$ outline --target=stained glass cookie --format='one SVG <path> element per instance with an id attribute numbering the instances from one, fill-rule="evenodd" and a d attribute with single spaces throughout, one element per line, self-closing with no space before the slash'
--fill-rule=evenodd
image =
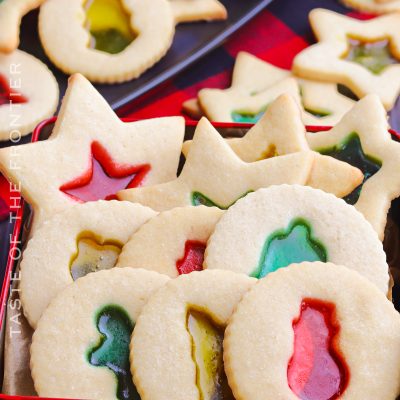
<path id="1" fill-rule="evenodd" d="M 64 210 L 78 203 L 112 198 L 118 190 L 130 187 L 152 185 L 176 178 L 184 133 L 184 119 L 180 117 L 159 118 L 129 123 L 122 122 L 88 80 L 79 74 L 75 74 L 70 79 L 57 121 L 49 140 L 18 146 L 17 150 L 13 147 L 0 149 L 0 171 L 11 181 L 21 186 L 22 195 L 34 209 L 33 232 L 43 221 Z"/>
<path id="2" fill-rule="evenodd" d="M 31 372 L 38 395 L 44 397 L 107 399 L 134 399 L 139 398 L 132 380 L 129 361 L 129 343 L 137 319 L 143 307 L 151 296 L 169 280 L 167 276 L 144 270 L 125 268 L 113 268 L 115 269 L 90 274 L 70 285 L 53 300 L 41 318 L 34 334 L 31 349 Z"/>
<path id="3" fill-rule="evenodd" d="M 398 0 L 381 1 L 375 0 L 340 0 L 347 6 L 353 8 L 362 12 L 365 12 L 373 14 L 382 14 L 400 11 L 400 1 Z"/>
<path id="4" fill-rule="evenodd" d="M 10 54 L 0 54 L 0 140 L 12 140 L 17 143 L 21 136 L 29 134 L 39 122 L 53 115 L 58 103 L 59 95 L 58 83 L 52 73 L 45 64 L 31 55 L 19 50 L 16 50 Z M 0 3 L 0 7 L 5 3 Z"/>
<path id="5" fill-rule="evenodd" d="M 313 134 L 307 134 L 307 139 L 311 148 L 324 154 L 329 155 L 357 166 L 362 170 L 364 176 L 363 183 L 349 195 L 344 198 L 348 203 L 353 204 L 373 226 L 381 240 L 383 240 L 388 212 L 392 201 L 400 195 L 400 172 L 398 166 L 400 162 L 400 144 L 392 139 L 389 129 L 386 113 L 377 95 L 368 95 L 357 104 L 350 112 L 346 114 L 342 121 L 330 130 Z"/>
<path id="6" fill-rule="evenodd" d="M 327 261 L 346 266 L 362 274 L 378 287 L 383 293 L 387 294 L 389 281 L 388 267 L 383 247 L 372 227 L 356 209 L 332 195 L 322 191 L 298 185 L 281 185 L 259 190 L 247 196 L 239 201 L 222 216 L 208 242 L 204 264 L 206 268 L 228 270 L 260 278 L 291 264 L 306 261 Z"/>
<path id="7" fill-rule="evenodd" d="M 225 20 L 227 17 L 227 11 L 223 4 L 216 0 L 169 0 L 171 5 L 176 22 L 189 22 L 201 20 L 207 20 L 205 21 L 216 20 Z"/>
<path id="8" fill-rule="evenodd" d="M 25 249 L 21 263 L 20 297 L 22 302 L 24 313 L 32 327 L 36 327 L 40 317 L 52 299 L 68 285 L 89 273 L 111 268 L 115 266 L 123 246 L 140 226 L 156 215 L 153 210 L 139 205 L 127 202 L 103 201 L 91 202 L 74 206 L 63 212 L 56 215 L 45 223 L 37 230 Z"/>
<path id="9" fill-rule="evenodd" d="M 246 163 L 238 157 L 207 119 L 203 118 L 197 125 L 192 145 L 187 155 L 186 162 L 180 175 L 176 180 L 162 184 L 144 188 L 131 189 L 120 191 L 117 195 L 119 199 L 137 202 L 150 207 L 158 211 L 164 211 L 176 207 L 195 205 L 201 205 L 216 206 L 222 209 L 228 208 L 240 198 L 252 191 L 275 184 L 288 183 L 297 183 L 325 189 L 330 189 L 336 194 L 350 193 L 362 180 L 362 175 L 359 170 L 346 163 L 339 162 L 331 157 L 324 157 L 314 152 L 308 151 L 299 152 L 277 157 L 273 157 L 250 163 Z M 335 184 L 331 185 L 333 177 Z"/>
<path id="10" fill-rule="evenodd" d="M 307 48 L 294 58 L 293 71 L 301 77 L 339 83 L 348 87 L 360 98 L 373 93 L 378 94 L 387 111 L 392 109 L 400 92 L 400 39 L 398 35 L 398 27 L 400 23 L 400 13 L 395 13 L 364 21 L 359 20 L 324 9 L 313 9 L 309 16 L 311 25 L 318 40 L 318 43 Z"/>
<path id="11" fill-rule="evenodd" d="M 181 276 L 169 282 L 150 299 L 137 321 L 131 344 L 131 368 L 137 389 L 143 400 L 162 400 L 166 399 L 183 400 L 214 399 L 233 399 L 224 371 L 222 343 L 225 327 L 233 311 L 243 295 L 254 285 L 256 281 L 241 274 L 237 274 L 227 271 L 203 271 Z"/>
<path id="12" fill-rule="evenodd" d="M 0 0 L 0 53 L 10 53 L 17 49 L 19 45 L 19 40 L 20 26 L 22 17 L 30 11 L 41 5 L 46 0 Z"/>
<path id="13" fill-rule="evenodd" d="M 201 206 L 197 207 L 190 206 L 177 208 L 159 214 L 150 220 L 135 232 L 123 248 L 118 260 L 117 267 L 130 267 L 147 269 L 162 273 L 174 278 L 180 275 L 203 269 L 204 253 L 208 239 L 224 211 L 214 207 Z"/>
<path id="14" fill-rule="evenodd" d="M 400 391 L 400 317 L 393 305 L 375 286 L 359 274 L 344 267 L 331 264 L 307 262 L 280 270 L 259 281 L 243 298 L 232 317 L 225 334 L 224 347 L 225 367 L 229 383 L 237 400 L 320 400 L 337 399 L 394 400 Z"/>
<path id="15" fill-rule="evenodd" d="M 65 73 L 69 74 L 80 72 L 94 82 L 109 83 L 121 82 L 136 78 L 162 58 L 170 47 L 175 31 L 175 19 L 170 4 L 168 0 L 153 0 L 149 2 L 145 0 L 88 0 L 84 2 L 80 0 L 48 0 L 41 8 L 39 19 L 39 32 L 41 41 L 46 53 L 52 62 Z"/>

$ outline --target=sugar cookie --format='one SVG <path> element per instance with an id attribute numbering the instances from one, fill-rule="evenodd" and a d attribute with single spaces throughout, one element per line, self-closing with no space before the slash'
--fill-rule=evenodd
<path id="1" fill-rule="evenodd" d="M 69 284 L 91 272 L 96 272 L 103 269 L 109 269 L 115 266 L 123 246 L 140 226 L 157 214 L 150 209 L 133 203 L 113 201 L 98 201 L 74 206 L 56 215 L 45 223 L 37 230 L 24 251 L 21 267 L 20 296 L 25 316 L 34 329 L 40 317 L 53 298 Z"/>
<path id="2" fill-rule="evenodd" d="M 235 274 L 228 271 L 202 271 L 189 274 L 170 281 L 150 299 L 137 321 L 131 344 L 131 368 L 136 386 L 142 400 L 191 400 L 221 398 L 232 399 L 225 377 L 222 356 L 222 341 L 226 324 L 237 304 L 245 292 L 253 286 L 256 281 L 241 274 Z M 221 397 L 222 392 L 225 396 Z"/>
<path id="3" fill-rule="evenodd" d="M 318 43 L 309 47 L 295 57 L 293 67 L 294 72 L 302 77 L 343 84 L 349 88 L 360 98 L 371 93 L 378 94 L 386 109 L 392 109 L 400 92 L 400 37 L 398 33 L 398 27 L 400 23 L 400 13 L 395 13 L 370 20 L 362 21 L 323 9 L 313 9 L 310 14 L 310 21 Z"/>
<path id="4" fill-rule="evenodd" d="M 227 17 L 227 11 L 223 4 L 216 0 L 169 0 L 171 4 L 172 9 L 175 19 L 177 23 L 184 22 L 189 22 L 201 20 L 225 20 Z"/>
<path id="5" fill-rule="evenodd" d="M 174 179 L 178 166 L 184 132 L 184 119 L 179 117 L 161 118 L 130 123 L 125 123 L 120 120 L 101 96 L 82 75 L 76 74 L 70 78 L 70 83 L 57 121 L 50 140 L 22 145 L 17 148 L 9 147 L 0 150 L 0 169 L 8 179 L 21 185 L 22 195 L 34 209 L 34 230 L 45 219 L 79 202 L 91 201 L 111 198 L 119 189 L 141 185 L 149 185 Z M 11 167 L 16 164 L 18 169 Z"/>
<path id="6" fill-rule="evenodd" d="M 214 229 L 216 224 L 224 212 L 216 207 L 201 206 L 197 207 L 189 206 L 166 211 L 153 218 L 136 231 L 123 248 L 118 260 L 117 267 L 130 267 L 147 269 L 168 275 L 172 278 L 197 270 L 203 270 L 204 253 L 208 239 Z"/>
<path id="7" fill-rule="evenodd" d="M 356 207 L 372 225 L 383 241 L 387 216 L 392 200 L 400 196 L 400 172 L 398 166 L 400 162 L 400 144 L 394 141 L 388 131 L 389 128 L 386 113 L 377 95 L 369 95 L 363 99 L 344 117 L 340 123 L 330 130 L 306 135 L 311 148 L 322 153 L 360 167 L 364 175 L 364 183 L 344 199 Z"/>
<path id="8" fill-rule="evenodd" d="M 272 274 L 261 280 L 246 294 L 234 313 L 226 330 L 224 342 L 224 359 L 227 376 L 236 400 L 282 400 L 315 399 L 322 400 L 335 399 L 394 400 L 400 391 L 400 317 L 393 305 L 378 289 L 362 276 L 344 267 L 317 262 L 296 264 Z"/>
<path id="9" fill-rule="evenodd" d="M 92 0 L 83 4 L 82 0 L 47 0 L 41 8 L 39 19 L 39 30 L 41 42 L 50 60 L 65 73 L 70 74 L 78 72 L 83 74 L 93 82 L 110 83 L 121 82 L 136 78 L 162 58 L 170 47 L 175 31 L 175 22 L 171 7 L 167 0 L 153 0 L 149 2 L 145 0 Z"/>
<path id="10" fill-rule="evenodd" d="M 376 14 L 382 14 L 400 11 L 400 0 L 393 0 L 384 2 L 376 0 L 340 0 L 347 6 L 353 8 L 362 12 L 366 12 Z"/>
<path id="11" fill-rule="evenodd" d="M 19 137 L 29 134 L 39 122 L 53 115 L 58 103 L 59 95 L 59 91 L 57 82 L 51 71 L 39 60 L 29 54 L 19 50 L 15 50 L 12 54 L 0 54 L 0 140 L 13 140 L 17 141 Z"/>
<path id="12" fill-rule="evenodd" d="M 389 282 L 388 266 L 382 244 L 371 226 L 359 212 L 342 200 L 322 191 L 298 185 L 280 185 L 257 191 L 240 200 L 222 216 L 208 242 L 204 264 L 205 268 L 228 270 L 261 278 L 276 270 L 297 262 L 308 261 L 328 261 L 338 264 L 345 264 L 365 276 L 387 295 Z"/>
<path id="13" fill-rule="evenodd" d="M 353 190 L 355 182 L 361 182 L 360 171 L 343 162 L 339 163 L 331 157 L 324 157 L 314 152 L 308 151 L 299 152 L 283 156 L 275 157 L 247 164 L 238 157 L 210 123 L 207 119 L 203 118 L 197 126 L 192 145 L 187 155 L 186 162 L 181 173 L 177 179 L 167 183 L 145 188 L 127 189 L 117 193 L 119 199 L 137 202 L 150 207 L 158 211 L 164 211 L 175 207 L 204 204 L 210 206 L 216 206 L 222 209 L 229 208 L 236 200 L 257 189 L 283 183 L 297 183 L 325 189 L 330 188 L 334 189 L 336 195 L 340 196 Z M 337 185 L 331 185 L 332 177 L 336 181 Z"/>
<path id="14" fill-rule="evenodd" d="M 137 398 L 137 393 L 133 383 L 129 365 L 129 341 L 137 319 L 143 307 L 151 296 L 168 281 L 168 277 L 149 271 L 127 268 L 115 269 L 90 274 L 70 285 L 53 300 L 43 315 L 34 334 L 31 349 L 31 371 L 37 393 L 42 397 L 106 399 L 118 399 Z"/>

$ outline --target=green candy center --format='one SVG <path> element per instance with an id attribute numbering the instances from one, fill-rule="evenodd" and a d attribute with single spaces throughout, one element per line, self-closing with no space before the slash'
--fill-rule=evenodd
<path id="1" fill-rule="evenodd" d="M 231 115 L 233 122 L 238 123 L 249 123 L 254 124 L 258 122 L 264 114 L 267 109 L 268 105 L 264 105 L 266 106 L 261 107 L 259 111 L 255 113 L 253 113 L 246 111 L 237 110 L 232 112 Z"/>
<path id="2" fill-rule="evenodd" d="M 304 220 L 299 218 L 290 223 L 287 229 L 280 230 L 273 233 L 266 240 L 262 253 L 259 264 L 257 268 L 252 275 L 253 277 L 260 278 L 264 277 L 270 273 L 294 263 L 299 263 L 305 261 L 327 261 L 327 253 L 323 244 L 316 239 L 312 237 L 312 233 L 310 225 Z"/>
<path id="3" fill-rule="evenodd" d="M 71 275 L 74 281 L 92 272 L 97 272 L 101 270 L 113 268 L 116 264 L 122 249 L 122 244 L 112 241 L 102 241 L 90 234 L 83 234 L 78 237 L 77 244 L 77 252 L 72 258 L 70 266 Z"/>
<path id="4" fill-rule="evenodd" d="M 319 153 L 333 157 L 337 159 L 348 163 L 358 168 L 363 172 L 364 176 L 363 182 L 351 193 L 343 198 L 346 202 L 353 205 L 358 201 L 361 191 L 363 185 L 368 179 L 379 171 L 382 165 L 381 161 L 369 155 L 366 155 L 363 150 L 360 139 L 357 133 L 352 133 L 346 137 L 344 141 L 331 148 L 317 150 Z"/>
<path id="5" fill-rule="evenodd" d="M 135 39 L 137 35 L 132 29 L 130 20 L 131 16 L 125 9 L 121 0 L 87 0 L 85 4 L 86 18 L 85 26 L 91 35 L 91 40 L 88 47 L 112 54 L 116 54 L 122 52 Z"/>
<path id="6" fill-rule="evenodd" d="M 357 63 L 366 68 L 374 74 L 379 74 L 388 66 L 392 64 L 396 64 L 399 62 L 392 54 L 390 47 L 390 39 L 382 39 L 374 41 L 367 41 L 349 36 L 348 39 L 348 50 L 343 57 L 343 59 Z"/>
<path id="7" fill-rule="evenodd" d="M 249 193 L 254 192 L 251 190 L 244 194 L 227 206 L 225 206 L 219 205 L 212 200 L 201 193 L 196 191 L 192 193 L 191 198 L 191 202 L 193 206 L 198 206 L 203 205 L 209 207 L 215 207 L 219 208 L 223 210 L 227 210 L 229 208 L 234 204 L 240 199 L 244 197 Z"/>
<path id="8" fill-rule="evenodd" d="M 133 383 L 132 376 L 130 371 L 129 352 L 130 341 L 134 326 L 127 313 L 124 309 L 116 305 L 107 305 L 100 309 L 96 316 L 96 326 L 101 335 L 100 339 L 98 344 L 89 350 L 87 357 L 90 364 L 97 367 L 105 367 L 111 370 L 115 374 L 117 382 L 117 389 L 116 394 L 118 399 L 123 400 L 141 400 Z"/>
<path id="9" fill-rule="evenodd" d="M 187 330 L 190 335 L 192 343 L 192 359 L 196 366 L 196 383 L 199 391 L 199 395 L 200 400 L 235 400 L 228 385 L 224 369 L 223 358 L 223 346 L 224 328 L 218 325 L 204 313 L 194 310 L 189 310 L 187 314 Z"/>
<path id="10" fill-rule="evenodd" d="M 304 106 L 305 111 L 309 113 L 318 118 L 323 118 L 331 115 L 333 114 L 329 111 L 320 109 L 313 109 L 305 107 Z"/>

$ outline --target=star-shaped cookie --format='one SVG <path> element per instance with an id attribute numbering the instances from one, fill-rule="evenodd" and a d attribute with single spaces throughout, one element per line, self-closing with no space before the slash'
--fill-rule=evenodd
<path id="1" fill-rule="evenodd" d="M 347 6 L 353 8 L 362 12 L 366 12 L 376 14 L 382 14 L 400 11 L 400 0 L 340 0 Z"/>
<path id="2" fill-rule="evenodd" d="M 191 99 L 183 104 L 183 110 L 196 119 L 204 112 L 211 120 L 227 122 L 246 122 L 255 123 L 262 115 L 268 105 L 265 99 L 270 97 L 277 93 L 284 93 L 285 85 L 282 84 L 290 78 L 296 78 L 298 86 L 295 93 L 293 88 L 287 91 L 297 98 L 303 109 L 303 120 L 306 125 L 330 126 L 336 124 L 345 113 L 354 105 L 354 101 L 338 92 L 337 85 L 335 84 L 302 79 L 298 79 L 292 75 L 290 71 L 279 68 L 248 53 L 242 51 L 238 56 L 234 67 L 231 87 L 225 90 L 209 89 L 200 90 L 198 103 Z"/>
<path id="3" fill-rule="evenodd" d="M 157 183 L 169 181 L 175 178 L 178 165 L 184 132 L 184 119 L 179 117 L 161 118 L 131 123 L 123 123 L 111 109 L 104 99 L 82 75 L 77 74 L 72 76 L 53 132 L 49 140 L 0 150 L 0 169 L 8 179 L 20 186 L 22 195 L 34 208 L 34 225 L 38 226 L 45 219 L 79 202 L 109 198 L 117 191 L 124 188 L 141 185 L 153 185 Z"/>
<path id="4" fill-rule="evenodd" d="M 168 0 L 170 1 L 174 16 L 177 23 L 198 21 L 199 20 L 223 20 L 227 18 L 227 11 L 223 4 L 216 0 Z"/>
<path id="5" fill-rule="evenodd" d="M 400 13 L 386 15 L 367 21 L 360 21 L 325 9 L 314 9 L 309 16 L 313 30 L 319 42 L 309 47 L 296 56 L 293 66 L 294 73 L 305 78 L 315 79 L 343 84 L 349 88 L 361 99 L 367 94 L 374 93 L 378 94 L 386 109 L 389 110 L 393 107 L 400 92 L 400 37 L 399 33 Z"/>
<path id="6" fill-rule="evenodd" d="M 400 196 L 400 143 L 395 142 L 388 131 L 388 125 L 386 113 L 377 95 L 370 95 L 359 101 L 355 107 L 343 118 L 341 122 L 329 131 L 307 134 L 307 138 L 311 148 L 320 151 L 324 154 L 331 154 L 338 158 L 351 163 L 356 160 L 358 164 L 362 164 L 365 180 L 360 193 L 355 193 L 351 200 L 356 200 L 355 207 L 361 212 L 372 225 L 382 240 L 383 240 L 387 214 L 392 200 Z"/>
<path id="7" fill-rule="evenodd" d="M 18 48 L 19 44 L 19 37 L 20 25 L 22 17 L 31 10 L 41 5 L 45 0 L 2 0 L 0 3 L 0 52 L 9 53 Z"/>
<path id="8" fill-rule="evenodd" d="M 119 199 L 140 203 L 149 206 L 155 210 L 162 211 L 181 206 L 196 205 L 204 204 L 210 206 L 217 206 L 222 209 L 226 209 L 239 198 L 244 196 L 249 192 L 275 184 L 287 183 L 292 184 L 296 183 L 324 189 L 331 186 L 331 180 L 337 181 L 334 194 L 341 196 L 345 193 L 349 193 L 354 187 L 354 175 L 359 183 L 360 171 L 346 163 L 339 163 L 331 157 L 324 157 L 312 151 L 305 151 L 267 159 L 251 163 L 246 163 L 239 158 L 206 118 L 202 118 L 197 126 L 192 145 L 187 155 L 186 162 L 180 175 L 176 180 L 166 183 L 145 188 L 139 188 L 120 191 L 117 195 Z"/>

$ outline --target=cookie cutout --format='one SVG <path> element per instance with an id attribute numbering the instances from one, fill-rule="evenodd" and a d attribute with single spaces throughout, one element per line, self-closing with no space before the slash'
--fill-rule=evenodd
<path id="1" fill-rule="evenodd" d="M 128 267 L 149 269 L 167 275 L 172 278 L 197 270 L 203 270 L 204 253 L 208 239 L 224 212 L 214 207 L 199 206 L 193 207 L 175 208 L 169 211 L 164 212 L 153 218 L 140 228 L 129 240 L 124 246 L 118 260 L 117 267 Z"/>
<path id="2" fill-rule="evenodd" d="M 49 0 L 41 8 L 39 19 L 39 32 L 41 41 L 46 53 L 52 62 L 65 73 L 69 74 L 80 72 L 93 82 L 106 83 L 112 83 L 121 82 L 136 78 L 162 58 L 171 45 L 175 30 L 174 16 L 168 0 L 156 0 L 149 3 L 144 0 L 100 0 L 90 0 L 85 3 L 79 0 Z"/>
<path id="3" fill-rule="evenodd" d="M 30 11 L 40 6 L 45 0 L 2 0 L 0 3 L 0 53 L 11 53 L 19 47 L 19 34 L 21 21 L 22 17 Z"/>
<path id="4" fill-rule="evenodd" d="M 359 11 L 364 12 L 375 14 L 383 14 L 387 13 L 396 12 L 400 10 L 400 1 L 398 0 L 383 1 L 375 0 L 341 0 L 347 6 L 355 9 Z"/>
<path id="5" fill-rule="evenodd" d="M 222 269 L 262 278 L 270 273 L 294 263 L 305 261 L 328 261 L 340 265 L 344 264 L 363 275 L 387 295 L 389 282 L 388 266 L 382 244 L 371 226 L 359 212 L 342 200 L 322 191 L 299 185 L 281 185 L 259 190 L 239 201 L 222 216 L 208 242 L 205 256 L 204 267 L 210 269 Z M 358 237 L 364 237 L 361 242 Z"/>
<path id="6" fill-rule="evenodd" d="M 354 101 L 339 93 L 336 84 L 300 79 L 293 76 L 290 71 L 279 68 L 248 53 L 242 51 L 237 57 L 233 72 L 231 88 L 224 90 L 204 89 L 204 106 L 199 95 L 199 102 L 192 98 L 183 104 L 183 110 L 195 119 L 199 119 L 205 109 L 208 117 L 212 120 L 217 120 L 225 122 L 239 122 L 256 123 L 262 116 L 269 106 L 265 98 L 269 92 L 269 88 L 275 87 L 275 91 L 285 86 L 277 85 L 290 78 L 296 78 L 298 86 L 295 91 L 293 87 L 289 90 L 303 108 L 302 116 L 304 123 L 308 125 L 327 126 L 335 125 L 341 118 L 353 105 Z M 243 108 L 244 103 L 245 113 L 232 112 L 232 108 Z M 222 101 L 221 105 L 218 100 Z"/>
<path id="7" fill-rule="evenodd" d="M 85 204 L 80 204 L 56 215 L 37 230 L 25 249 L 21 263 L 21 269 L 20 296 L 25 314 L 31 326 L 35 328 L 40 317 L 52 299 L 68 285 L 91 272 L 113 268 L 116 264 L 122 248 L 136 230 L 157 214 L 150 209 L 133 203 L 112 201 L 111 202 L 99 201 Z"/>
<path id="8" fill-rule="evenodd" d="M 234 313 L 226 330 L 224 342 L 224 357 L 226 373 L 235 398 L 245 400 L 288 399 L 326 400 L 331 399 L 395 399 L 399 391 L 400 370 L 398 360 L 400 353 L 400 318 L 392 303 L 372 284 L 362 276 L 344 267 L 331 264 L 305 262 L 282 269 L 261 280 L 245 295 Z"/>
<path id="9" fill-rule="evenodd" d="M 243 138 L 237 138 L 227 139 L 226 141 L 234 151 L 243 161 L 252 162 L 276 156 L 284 155 L 302 151 L 308 151 L 310 148 L 306 140 L 306 130 L 301 119 L 300 109 L 292 97 L 286 94 L 279 97 L 269 106 L 265 114 L 257 124 L 249 130 Z M 308 185 L 336 194 L 339 198 L 345 195 L 341 190 L 342 183 L 336 179 L 335 174 L 326 174 L 322 173 L 325 168 L 321 169 L 321 174 L 314 173 L 313 179 Z M 352 180 L 355 188 L 362 181 L 362 174 L 349 174 L 348 179 L 349 184 Z M 186 141 L 183 146 L 182 151 L 186 156 L 193 141 Z"/>
<path id="10" fill-rule="evenodd" d="M 168 281 L 168 277 L 149 271 L 126 268 L 122 269 L 116 268 L 111 270 L 90 274 L 70 285 L 53 300 L 41 318 L 33 337 L 31 348 L 31 371 L 37 393 L 43 397 L 115 399 L 138 398 L 129 368 L 129 343 L 131 334 L 139 314 L 149 298 Z"/>
<path id="11" fill-rule="evenodd" d="M 400 47 L 397 29 L 400 22 L 400 15 L 396 14 L 387 15 L 366 21 L 360 21 L 325 9 L 315 9 L 310 14 L 310 21 L 314 32 L 318 39 L 318 43 L 309 47 L 296 56 L 293 66 L 294 72 L 300 76 L 343 84 L 349 88 L 360 98 L 371 93 L 378 94 L 387 111 L 392 109 L 400 92 Z"/>
<path id="12" fill-rule="evenodd" d="M 18 158 L 15 157 L 15 149 L 11 147 L 0 150 L 0 168 L 10 181 L 20 183 L 23 197 L 34 207 L 34 230 L 44 220 L 80 202 L 110 198 L 117 190 L 138 185 L 150 185 L 175 179 L 184 132 L 184 122 L 182 117 L 162 118 L 131 123 L 123 123 L 110 108 L 108 104 L 82 75 L 77 74 L 70 78 L 68 89 L 62 104 L 61 110 L 50 140 L 18 146 Z M 19 169 L 10 168 L 10 162 L 18 165 Z"/>
<path id="13" fill-rule="evenodd" d="M 331 186 L 320 178 L 324 176 L 334 175 L 336 181 L 339 185 L 334 186 L 335 191 L 340 186 L 340 193 L 353 191 L 355 181 L 348 176 L 359 176 L 359 171 L 345 163 L 338 162 L 332 158 L 328 158 L 309 151 L 299 152 L 250 163 L 246 163 L 238 157 L 210 123 L 207 119 L 203 118 L 197 125 L 192 145 L 187 155 L 186 162 L 180 175 L 176 180 L 167 183 L 145 188 L 138 188 L 125 190 L 118 192 L 118 199 L 137 202 L 150 207 L 158 211 L 162 211 L 177 207 L 202 204 L 207 205 L 215 205 L 222 209 L 226 209 L 239 199 L 252 191 L 275 184 L 288 183 L 295 183 L 326 188 Z"/>
<path id="14" fill-rule="evenodd" d="M 377 96 L 369 95 L 358 102 L 356 106 L 345 116 L 341 122 L 329 131 L 314 134 L 308 133 L 307 139 L 311 148 L 333 156 L 353 164 L 361 165 L 364 175 L 364 183 L 352 193 L 349 199 L 371 224 L 383 241 L 387 215 L 392 200 L 400 196 L 400 177 L 397 166 L 400 161 L 400 144 L 394 141 L 388 131 L 389 128 L 385 111 Z"/>
<path id="15" fill-rule="evenodd" d="M 15 50 L 12 54 L 0 54 L 0 140 L 17 140 L 20 136 L 24 136 L 30 133 L 39 122 L 53 115 L 58 103 L 59 91 L 57 82 L 51 71 L 39 60 L 29 54 L 19 50 Z"/>
<path id="16" fill-rule="evenodd" d="M 219 398 L 233 399 L 226 381 L 222 357 L 222 342 L 225 326 L 237 304 L 245 293 L 254 285 L 255 280 L 240 274 L 236 274 L 226 271 L 203 271 L 181 276 L 169 282 L 150 299 L 137 321 L 131 344 L 131 368 L 138 391 L 142 399 L 159 400 L 163 399 L 186 400 Z M 162 325 L 162 330 L 158 329 Z"/>
<path id="17" fill-rule="evenodd" d="M 226 9 L 223 4 L 216 0 L 170 0 L 171 6 L 175 19 L 176 23 L 186 22 L 190 22 L 202 20 L 210 21 L 213 20 L 223 20 L 227 19 L 228 14 Z"/>

